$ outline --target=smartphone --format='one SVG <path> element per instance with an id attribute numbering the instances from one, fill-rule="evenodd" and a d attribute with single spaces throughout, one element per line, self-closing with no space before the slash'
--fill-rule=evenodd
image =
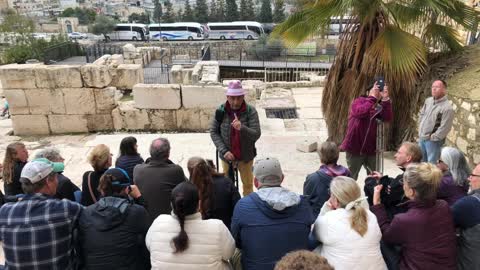
<path id="1" fill-rule="evenodd" d="M 383 76 L 379 76 L 380 77 L 377 77 L 376 81 L 378 86 L 379 86 L 380 91 L 381 93 L 384 89 L 385 83 L 384 77 Z"/>

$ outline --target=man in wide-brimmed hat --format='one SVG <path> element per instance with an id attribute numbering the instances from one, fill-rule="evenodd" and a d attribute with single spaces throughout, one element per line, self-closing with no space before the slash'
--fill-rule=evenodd
<path id="1" fill-rule="evenodd" d="M 243 195 L 245 196 L 253 191 L 253 175 L 252 170 L 253 160 L 256 155 L 255 143 L 260 137 L 261 133 L 258 115 L 256 109 L 246 103 L 244 97 L 246 93 L 239 80 L 230 82 L 226 91 L 227 101 L 216 110 L 215 115 L 210 128 L 210 135 L 219 153 L 221 160 L 223 171 L 228 175 L 229 168 L 238 168 L 241 178 L 243 186 Z"/>

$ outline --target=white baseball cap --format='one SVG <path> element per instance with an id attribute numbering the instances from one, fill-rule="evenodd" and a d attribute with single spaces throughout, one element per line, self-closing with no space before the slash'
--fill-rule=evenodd
<path id="1" fill-rule="evenodd" d="M 44 158 L 40 158 L 31 161 L 26 164 L 22 170 L 21 174 L 21 178 L 25 178 L 29 180 L 33 184 L 39 182 L 53 172 L 59 173 L 64 171 L 64 164 L 60 162 L 52 162 L 49 160 Z"/>

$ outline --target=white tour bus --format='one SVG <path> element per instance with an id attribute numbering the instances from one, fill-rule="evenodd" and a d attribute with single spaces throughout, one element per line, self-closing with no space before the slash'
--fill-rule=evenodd
<path id="1" fill-rule="evenodd" d="M 144 40 L 142 41 L 148 40 L 149 36 L 148 28 L 145 24 L 125 23 L 123 24 L 117 24 L 115 27 L 113 32 L 106 35 L 107 40 L 133 40 L 131 41 Z"/>
<path id="2" fill-rule="evenodd" d="M 233 22 L 229 22 L 211 23 L 207 23 L 209 39 L 219 39 L 223 40 L 228 39 L 246 39 L 250 40 L 257 39 L 262 35 L 265 34 L 262 26 L 260 23 L 251 21 L 237 21 Z"/>
<path id="3" fill-rule="evenodd" d="M 178 22 L 176 23 L 171 23 L 151 24 L 148 26 L 151 40 L 205 40 L 205 33 L 201 24 L 192 22 Z"/>
<path id="4" fill-rule="evenodd" d="M 329 35 L 333 35 L 334 36 L 339 35 L 343 32 L 344 32 L 348 24 L 353 22 L 351 16 L 345 16 L 341 17 L 331 17 L 329 29 Z"/>

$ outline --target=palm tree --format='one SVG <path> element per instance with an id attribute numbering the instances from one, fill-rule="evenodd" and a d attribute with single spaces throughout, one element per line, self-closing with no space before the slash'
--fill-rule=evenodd
<path id="1" fill-rule="evenodd" d="M 300 11 L 295 13 L 275 29 L 274 35 L 280 35 L 291 45 L 296 45 L 310 36 L 328 31 L 332 17 L 348 18 L 338 46 L 337 55 L 328 75 L 323 97 L 322 108 L 328 127 L 329 139 L 339 143 L 343 139 L 346 128 L 349 105 L 353 99 L 365 93 L 367 85 L 371 84 L 375 75 L 383 75 L 388 83 L 394 111 L 394 119 L 387 142 L 390 148 L 414 136 L 416 128 L 414 117 L 419 108 L 419 101 L 423 96 L 415 87 L 422 74 L 428 69 L 430 55 L 440 52 L 455 52 L 462 49 L 458 27 L 473 30 L 479 18 L 479 13 L 459 0 L 309 0 Z"/>

